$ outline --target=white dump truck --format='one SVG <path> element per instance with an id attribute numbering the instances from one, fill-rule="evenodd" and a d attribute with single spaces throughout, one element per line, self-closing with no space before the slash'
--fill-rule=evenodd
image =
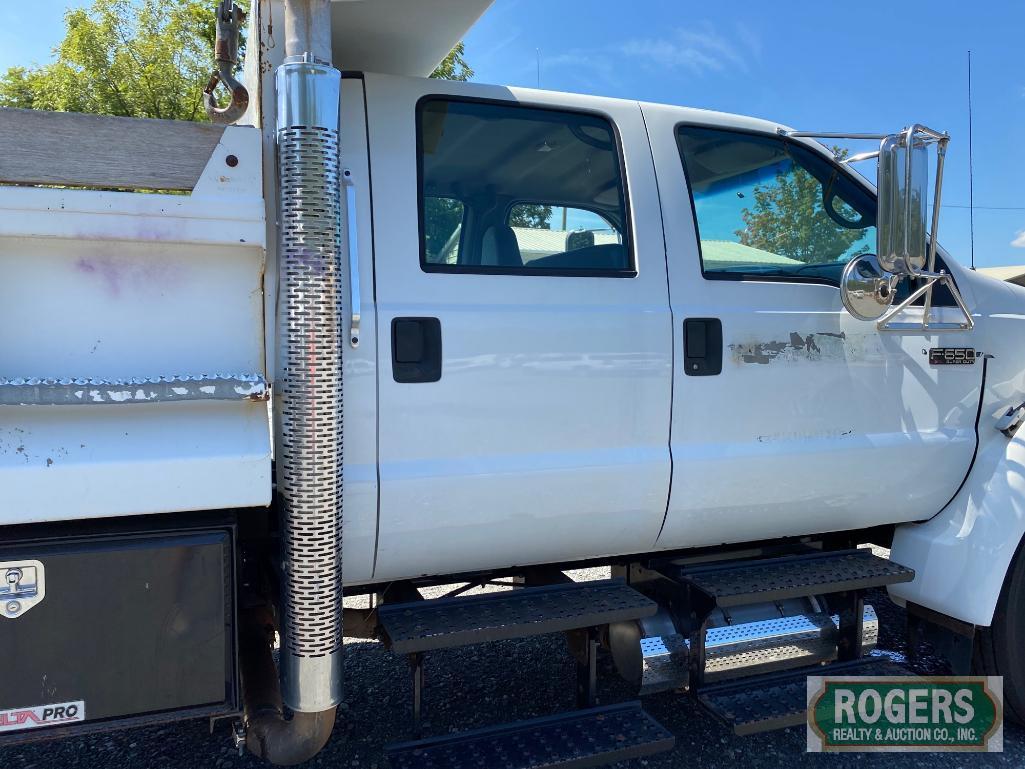
<path id="1" fill-rule="evenodd" d="M 759 119 L 666 105 L 425 78 L 489 5 L 491 0 L 273 0 L 251 4 L 244 74 L 234 79 L 242 11 L 226 0 L 218 7 L 217 77 L 232 93 L 228 106 L 208 97 L 211 125 L 0 109 L 0 586 L 0 744 L 191 718 L 227 719 L 239 744 L 278 765 L 306 761 L 329 740 L 343 689 L 343 638 L 374 637 L 411 661 L 411 741 L 387 749 L 393 767 L 591 766 L 668 749 L 674 738 L 636 703 L 598 704 L 595 657 L 606 653 L 640 695 L 669 688 L 696 698 L 743 734 L 802 722 L 809 673 L 883 674 L 895 664 L 872 655 L 880 623 L 864 592 L 883 587 L 906 609 L 914 639 L 928 639 L 955 671 L 1003 675 L 1007 717 L 1025 718 L 1025 556 L 1025 289 L 970 272 L 936 242 L 947 134 L 914 124 L 869 134 L 815 134 Z M 419 736 L 424 665 L 433 649 L 546 633 L 566 633 L 578 668 L 577 711 L 465 733 Z M 514 589 L 423 600 L 420 587 L 498 581 Z M 579 566 L 610 565 L 610 581 L 574 583 L 564 572 Z M 866 153 L 846 159 L 826 147 L 836 139 L 865 140 Z M 343 608 L 343 596 L 371 595 L 370 609 Z M 875 186 L 850 166 L 875 160 Z"/>

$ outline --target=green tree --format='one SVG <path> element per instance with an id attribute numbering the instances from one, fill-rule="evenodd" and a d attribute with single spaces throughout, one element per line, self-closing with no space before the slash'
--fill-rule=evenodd
<path id="1" fill-rule="evenodd" d="M 55 60 L 39 67 L 13 67 L 0 77 L 0 106 L 127 116 L 187 120 L 206 120 L 200 96 L 212 69 L 212 55 L 215 32 L 213 3 L 206 0 L 96 0 L 87 8 L 70 10 L 65 14 L 66 36 L 54 50 Z"/>
<path id="2" fill-rule="evenodd" d="M 54 61 L 40 66 L 11 68 L 0 76 L 0 106 L 46 110 L 197 121 L 208 120 L 200 97 L 213 69 L 215 0 L 94 0 L 90 6 L 65 12 L 65 37 L 54 50 Z M 464 46 L 460 42 L 435 70 L 432 77 L 466 81 L 474 75 L 464 57 Z M 238 0 L 247 9 L 251 0 Z"/>
<path id="3" fill-rule="evenodd" d="M 539 229 L 551 229 L 552 206 L 539 204 L 517 204 L 510 213 L 509 226 Z"/>
<path id="4" fill-rule="evenodd" d="M 465 47 L 463 42 L 459 42 L 436 68 L 430 77 L 437 79 L 441 79 L 457 81 L 469 81 L 474 75 L 474 71 L 464 59 Z"/>
<path id="5" fill-rule="evenodd" d="M 805 169 L 795 163 L 780 170 L 772 183 L 756 186 L 753 191 L 754 206 L 743 210 L 744 228 L 735 232 L 742 244 L 811 264 L 822 264 L 849 258 L 869 251 L 871 247 L 867 243 L 851 253 L 851 248 L 865 237 L 867 230 L 843 227 L 834 221 L 824 210 L 823 185 Z M 837 197 L 832 202 L 837 213 L 847 220 L 858 220 L 858 213 Z M 834 148 L 841 160 L 846 154 L 843 150 Z"/>

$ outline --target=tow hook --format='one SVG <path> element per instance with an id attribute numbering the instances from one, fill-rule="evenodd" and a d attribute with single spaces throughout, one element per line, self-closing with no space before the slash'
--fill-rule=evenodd
<path id="1" fill-rule="evenodd" d="M 231 0 L 219 0 L 216 16 L 215 60 L 216 67 L 204 92 L 204 102 L 207 114 L 213 123 L 230 124 L 242 117 L 248 107 L 249 95 L 245 86 L 233 77 L 233 70 L 237 64 L 241 26 L 247 16 L 240 6 Z M 231 103 L 223 108 L 218 106 L 213 94 L 220 82 L 224 84 L 231 94 Z"/>

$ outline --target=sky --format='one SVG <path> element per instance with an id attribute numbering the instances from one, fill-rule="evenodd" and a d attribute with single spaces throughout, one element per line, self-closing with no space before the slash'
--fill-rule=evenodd
<path id="1" fill-rule="evenodd" d="M 540 87 L 735 112 L 774 120 L 807 131 L 893 132 L 915 121 L 950 133 L 939 240 L 960 262 L 970 262 L 967 50 L 972 49 L 975 262 L 979 267 L 1025 263 L 1025 0 L 953 1 L 910 4 L 883 0 L 843 3 L 799 0 L 771 3 L 742 0 L 713 3 L 678 0 L 497 0 L 465 38 L 466 57 L 481 82 L 536 87 L 540 49 Z M 0 0 L 0 68 L 46 62 L 62 34 L 64 8 L 87 5 L 87 0 Z M 874 173 L 869 162 L 862 172 Z"/>

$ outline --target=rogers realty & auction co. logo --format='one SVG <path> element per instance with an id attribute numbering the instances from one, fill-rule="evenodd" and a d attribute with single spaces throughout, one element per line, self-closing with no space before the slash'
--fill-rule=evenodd
<path id="1" fill-rule="evenodd" d="M 998 752 L 1003 751 L 1003 697 L 1001 677 L 850 677 L 808 676 L 807 747 L 808 752 L 892 751 L 908 752 L 945 751 Z"/>

